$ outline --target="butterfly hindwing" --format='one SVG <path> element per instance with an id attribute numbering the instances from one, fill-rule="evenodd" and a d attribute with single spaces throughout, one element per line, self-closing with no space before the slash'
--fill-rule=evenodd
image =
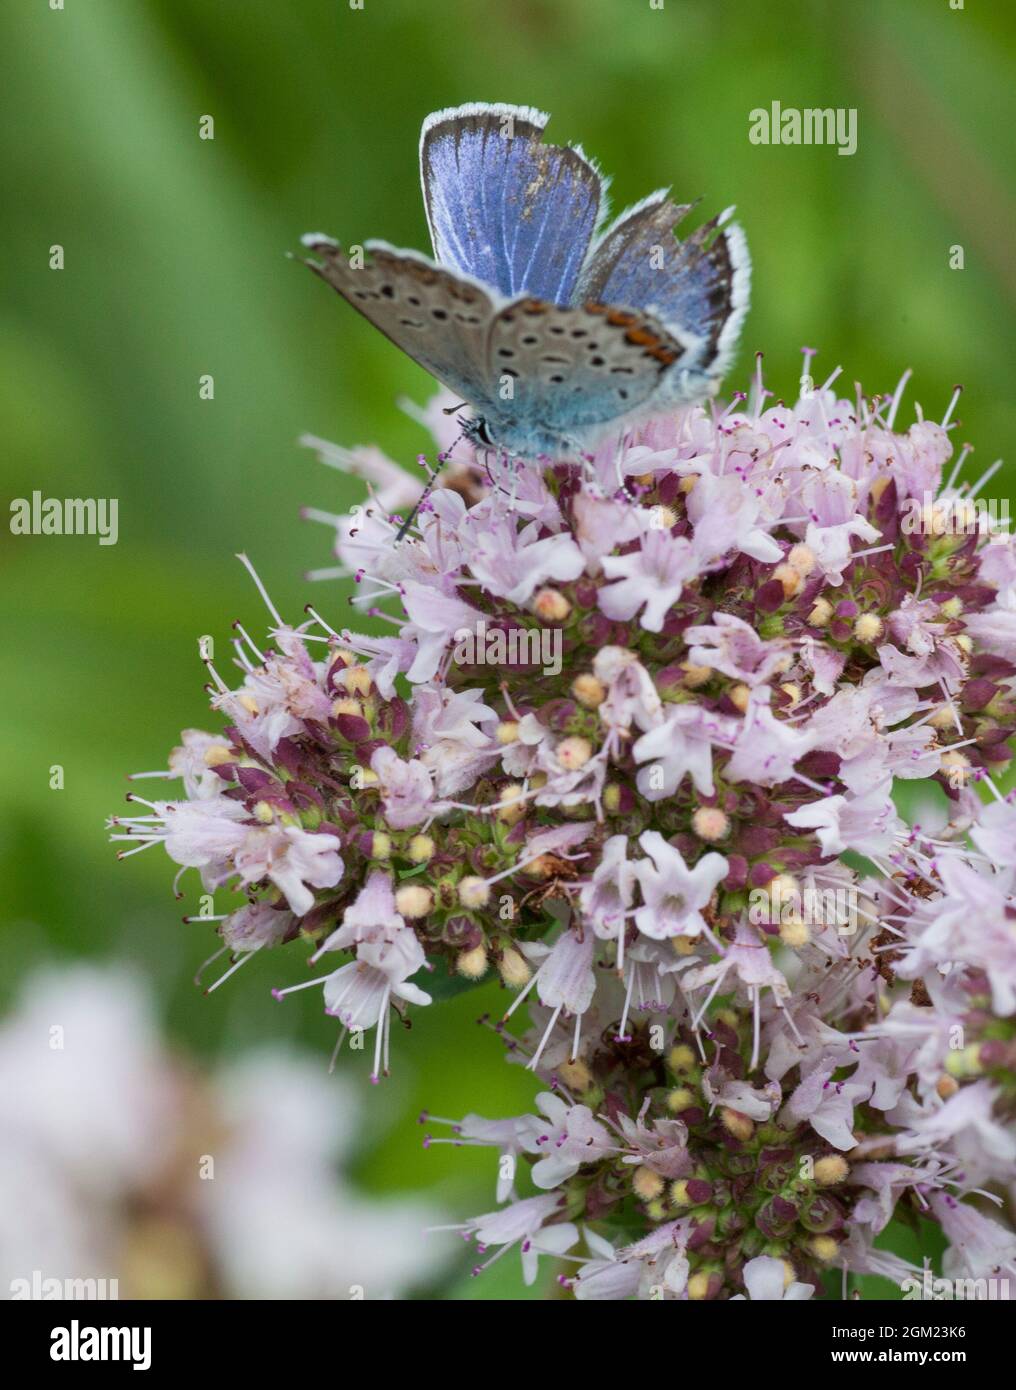
<path id="1" fill-rule="evenodd" d="M 569 304 L 588 249 L 604 208 L 604 182 L 596 169 L 579 149 L 546 145 L 540 140 L 548 117 L 532 108 L 475 103 L 434 113 L 424 122 L 420 151 L 423 192 L 436 260 L 492 286 L 507 298 L 524 293 L 559 304 Z"/>
<path id="2" fill-rule="evenodd" d="M 302 241 L 316 256 L 305 263 L 412 359 L 439 380 L 482 409 L 486 399 L 482 376 L 487 334 L 496 309 L 490 294 L 482 287 L 435 264 L 414 252 L 398 250 L 382 242 L 367 242 L 363 257 L 352 258 L 330 238 L 312 235 Z"/>
<path id="3" fill-rule="evenodd" d="M 650 399 L 667 370 L 681 357 L 682 347 L 652 315 L 591 304 L 580 307 L 563 308 L 535 298 L 525 298 L 503 307 L 492 321 L 488 343 L 488 372 L 499 401 L 505 401 L 505 383 L 510 382 L 509 402 L 500 406 L 500 414 L 532 422 L 536 431 L 565 438 L 573 431 L 608 423 L 638 409 Z"/>
<path id="4" fill-rule="evenodd" d="M 645 305 L 690 349 L 681 369 L 696 369 L 707 375 L 720 374 L 746 309 L 750 270 L 742 234 L 737 226 L 721 226 L 719 217 L 704 225 L 684 240 L 677 240 L 673 230 L 691 208 L 671 202 L 665 191 L 654 194 L 620 216 L 595 244 L 579 286 L 579 293 L 602 302 Z"/>

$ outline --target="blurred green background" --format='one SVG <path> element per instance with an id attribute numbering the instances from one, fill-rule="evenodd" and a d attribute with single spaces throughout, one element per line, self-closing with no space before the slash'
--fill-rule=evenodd
<path id="1" fill-rule="evenodd" d="M 324 230 L 348 242 L 375 236 L 428 250 L 416 165 L 419 122 L 431 109 L 475 99 L 533 104 L 553 112 L 552 137 L 582 143 L 612 175 L 616 207 L 669 182 L 681 198 L 703 194 L 706 214 L 736 202 L 754 257 L 754 302 L 729 388 L 743 386 L 758 348 L 777 393 L 794 392 L 804 343 L 819 349 L 817 379 L 839 364 L 869 392 L 890 390 L 907 365 L 916 376 L 900 420 L 909 424 L 914 396 L 939 419 L 955 382 L 965 383 L 958 436 L 977 445 L 976 468 L 1007 452 L 1016 416 L 1009 374 L 1016 338 L 1016 104 L 1013 97 L 1016 12 L 999 0 L 952 9 L 948 0 L 786 0 L 776 7 L 747 0 L 612 0 L 365 0 L 362 11 L 338 0 L 71 0 L 5 0 L 1 16 L 4 240 L 0 318 L 0 409 L 6 496 L 118 497 L 120 541 L 3 535 L 3 957 L 0 1005 L 36 963 L 76 955 L 127 956 L 159 983 L 172 1036 L 200 1055 L 220 1055 L 262 1038 L 297 1038 L 327 1059 L 333 1031 L 309 992 L 274 1005 L 267 987 L 301 978 L 301 958 L 259 960 L 207 1001 L 191 981 L 211 943 L 179 918 L 193 903 L 173 901 L 170 864 L 155 851 L 119 865 L 105 839 L 103 816 L 122 805 L 126 771 L 161 767 L 182 726 L 210 726 L 195 638 L 205 632 L 224 642 L 235 617 L 260 630 L 265 615 L 233 552 L 247 549 L 285 616 L 296 619 L 307 601 L 346 622 L 344 588 L 306 584 L 302 571 L 328 562 L 328 532 L 299 521 L 301 504 L 342 511 L 361 491 L 295 445 L 304 430 L 350 445 L 373 442 L 407 462 L 430 442 L 393 404 L 403 393 L 424 401 L 430 380 L 284 254 L 305 230 Z M 395 1079 L 373 1100 L 388 1119 L 365 1143 L 359 1174 L 366 1187 L 431 1189 L 464 1213 L 493 1207 L 493 1152 L 421 1147 L 415 1112 L 509 1114 L 527 1107 L 534 1088 L 474 1019 L 501 1001 L 489 987 L 414 1015 L 413 1030 L 394 1039 Z M 771 104 L 857 107 L 859 150 L 752 146 L 748 111 Z M 521 1296 L 514 1256 L 481 1280 L 453 1285 L 449 1297 Z M 199 399 L 199 376 L 214 376 L 214 401 Z M 49 269 L 51 245 L 65 247 L 65 270 Z M 65 767 L 65 789 L 49 789 L 51 765 Z M 996 497 L 1011 491 L 1011 468 L 991 484 Z M 214 116 L 214 140 L 198 138 L 202 116 Z M 964 247 L 965 269 L 950 269 L 952 246 Z"/>

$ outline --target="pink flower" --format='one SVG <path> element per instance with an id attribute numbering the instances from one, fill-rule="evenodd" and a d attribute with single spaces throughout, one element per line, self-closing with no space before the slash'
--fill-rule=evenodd
<path id="1" fill-rule="evenodd" d="M 392 828 L 399 830 L 418 825 L 431 813 L 430 807 L 433 799 L 433 786 L 430 774 L 424 764 L 418 760 L 402 761 L 390 746 L 376 749 L 371 759 L 371 769 L 378 775 L 384 806 L 385 819 Z"/>
<path id="2" fill-rule="evenodd" d="M 733 474 L 721 478 L 705 470 L 699 473 L 688 499 L 688 514 L 694 525 L 694 552 L 704 562 L 714 561 L 732 551 L 738 551 L 764 563 L 775 563 L 781 559 L 782 552 L 778 542 L 768 533 L 776 518 L 768 515 L 763 496 L 756 490 L 746 486 L 743 478 Z"/>
<path id="3" fill-rule="evenodd" d="M 532 1180 L 540 1189 L 551 1189 L 567 1181 L 577 1173 L 582 1166 L 593 1163 L 615 1152 L 616 1148 L 607 1129 L 594 1116 L 586 1105 L 570 1104 L 561 1097 L 545 1091 L 536 1098 L 536 1105 L 544 1119 L 528 1116 L 521 1144 L 527 1153 L 542 1155 L 532 1169 Z"/>
<path id="4" fill-rule="evenodd" d="M 397 911 L 391 877 L 388 872 L 379 869 L 372 872 L 353 902 L 344 910 L 341 925 L 332 932 L 318 948 L 311 960 L 315 961 L 324 953 L 335 950 L 346 950 L 365 942 L 391 942 L 397 939 L 406 927 L 405 919 Z"/>
<path id="5" fill-rule="evenodd" d="M 442 658 L 456 631 L 462 628 L 474 628 L 484 615 L 454 595 L 430 584 L 408 581 L 402 586 L 403 602 L 409 620 L 402 628 L 403 637 L 416 643 L 416 656 L 407 674 L 410 682 L 421 683 L 432 680 L 439 667 Z"/>
<path id="6" fill-rule="evenodd" d="M 950 1243 L 944 1259 L 944 1269 L 948 1277 L 980 1279 L 1007 1274 L 1012 1290 L 1011 1296 L 1016 1296 L 1016 1234 L 968 1204 L 959 1202 L 945 1193 L 934 1193 L 931 1198 L 931 1205 Z"/>
<path id="7" fill-rule="evenodd" d="M 700 910 L 707 906 L 717 886 L 728 874 L 726 857 L 714 852 L 705 853 L 690 870 L 681 853 L 657 831 L 646 831 L 639 836 L 639 844 L 648 856 L 635 862 L 634 869 L 643 898 L 643 906 L 636 911 L 635 922 L 640 932 L 655 940 L 681 935 L 694 937 L 707 929 Z"/>
<path id="8" fill-rule="evenodd" d="M 781 640 L 763 641 L 749 624 L 735 615 L 719 611 L 713 615 L 713 624 L 687 628 L 683 637 L 690 647 L 689 659 L 693 664 L 709 667 L 734 679 L 752 686 L 767 683 L 776 672 L 788 669 L 792 659 L 790 644 Z"/>
<path id="9" fill-rule="evenodd" d="M 604 573 L 611 582 L 599 591 L 599 607 L 610 619 L 629 620 L 642 609 L 641 626 L 651 632 L 660 632 L 668 612 L 681 596 L 684 584 L 697 573 L 691 545 L 685 537 L 675 537 L 661 530 L 646 532 L 639 548 L 625 555 L 604 557 L 602 564 Z"/>
<path id="10" fill-rule="evenodd" d="M 425 965 L 424 953 L 414 933 L 407 928 L 390 940 L 364 941 L 357 946 L 357 959 L 333 972 L 325 979 L 324 996 L 326 1011 L 338 1018 L 349 1029 L 366 1029 L 376 1026 L 386 1014 L 391 997 L 422 1005 L 430 1004 L 432 998 L 408 979 Z"/>
<path id="11" fill-rule="evenodd" d="M 267 878 L 281 890 L 294 913 L 299 916 L 308 912 L 316 901 L 310 888 L 328 888 L 337 885 L 343 875 L 343 862 L 338 852 L 339 843 L 333 834 L 311 833 L 298 826 L 271 825 L 252 828 L 234 857 L 235 868 L 242 882 L 250 884 Z"/>
<path id="12" fill-rule="evenodd" d="M 497 522 L 489 522 L 475 532 L 469 558 L 470 571 L 492 593 L 519 605 L 526 604 L 538 588 L 549 580 L 567 582 L 578 578 L 586 566 L 581 550 L 566 532 L 538 539 L 538 529 L 534 524 L 517 531 L 514 519 L 505 518 Z"/>
<path id="13" fill-rule="evenodd" d="M 516 1201 L 507 1207 L 469 1220 L 462 1229 L 475 1233 L 480 1250 L 492 1245 L 507 1248 L 520 1244 L 524 1281 L 528 1286 L 535 1282 L 540 1254 L 559 1255 L 570 1249 L 578 1238 L 578 1229 L 570 1222 L 547 1224 L 559 1211 L 561 1199 L 557 1194 L 547 1194 Z M 472 1273 L 480 1274 L 485 1266 L 478 1266 Z"/>
<path id="14" fill-rule="evenodd" d="M 816 1291 L 812 1285 L 793 1280 L 788 1281 L 785 1261 L 768 1256 L 758 1256 L 746 1263 L 741 1273 L 750 1301 L 804 1301 L 810 1299 Z M 744 1300 L 745 1295 L 733 1295 L 732 1301 Z"/>
<path id="15" fill-rule="evenodd" d="M 835 586 L 842 584 L 842 572 L 851 562 L 853 553 L 851 544 L 852 538 L 857 537 L 868 543 L 879 540 L 880 532 L 860 516 L 856 515 L 849 520 L 836 525 L 820 526 L 809 522 L 805 535 L 805 543 L 814 554 L 819 567 L 823 572 L 828 583 Z"/>
<path id="16" fill-rule="evenodd" d="M 684 704 L 672 706 L 662 722 L 641 736 L 633 746 L 632 753 L 637 764 L 650 764 L 638 772 L 637 783 L 639 793 L 651 802 L 674 796 L 686 776 L 690 776 L 696 791 L 703 796 L 713 796 L 712 748 L 714 739 L 722 745 L 732 738 L 737 722 L 703 710 L 698 705 Z"/>
<path id="17" fill-rule="evenodd" d="M 824 855 L 840 854 L 848 849 L 864 854 L 882 855 L 891 851 L 901 830 L 901 824 L 890 796 L 890 782 L 886 780 L 874 786 L 865 794 L 849 798 L 839 794 L 819 799 L 785 815 L 786 822 L 796 828 L 815 830 Z"/>
<path id="18" fill-rule="evenodd" d="M 229 875 L 229 861 L 246 839 L 249 827 L 242 823 L 248 818 L 244 805 L 221 795 L 198 801 L 162 804 L 165 829 L 164 836 L 166 851 L 177 864 L 211 870 L 214 876 Z"/>
<path id="19" fill-rule="evenodd" d="M 734 751 L 725 769 L 727 780 L 773 787 L 794 777 L 795 763 L 815 746 L 815 735 L 783 719 L 777 719 L 766 705 L 754 699 L 739 731 Z M 763 698 L 769 698 L 767 690 Z"/>
<path id="20" fill-rule="evenodd" d="M 609 837 L 603 845 L 600 861 L 591 878 L 582 888 L 580 899 L 582 911 L 599 937 L 614 940 L 623 932 L 628 911 L 632 903 L 637 880 L 634 864 L 627 859 L 628 837 L 619 834 Z"/>

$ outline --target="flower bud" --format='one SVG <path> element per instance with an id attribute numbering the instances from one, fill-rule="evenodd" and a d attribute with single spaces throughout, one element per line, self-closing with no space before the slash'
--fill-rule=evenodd
<path id="1" fill-rule="evenodd" d="M 793 546 L 786 556 L 786 563 L 803 578 L 812 572 L 816 564 L 816 556 L 809 546 L 801 543 Z"/>
<path id="2" fill-rule="evenodd" d="M 692 1301 L 701 1301 L 709 1299 L 713 1292 L 714 1283 L 718 1291 L 720 1284 L 720 1277 L 717 1273 L 712 1275 L 705 1271 L 698 1271 L 690 1276 L 687 1283 L 687 1291 L 688 1299 Z"/>
<path id="3" fill-rule="evenodd" d="M 456 968 L 459 974 L 468 979 L 477 980 L 485 974 L 488 967 L 488 957 L 485 945 L 481 944 L 473 948 L 460 952 L 456 959 Z"/>
<path id="4" fill-rule="evenodd" d="M 638 1166 L 632 1176 L 632 1185 L 635 1193 L 642 1201 L 650 1201 L 660 1196 L 665 1186 L 663 1178 L 653 1170 L 645 1166 Z"/>
<path id="5" fill-rule="evenodd" d="M 518 822 L 526 813 L 526 804 L 524 798 L 524 787 L 518 783 L 510 783 L 501 789 L 498 800 L 498 808 L 495 814 L 497 819 L 508 825 L 512 825 Z"/>
<path id="6" fill-rule="evenodd" d="M 587 1090 L 593 1085 L 594 1077 L 587 1063 L 580 1058 L 572 1060 L 567 1060 L 556 1068 L 557 1075 L 566 1087 L 575 1092 L 583 1092 Z"/>
<path id="7" fill-rule="evenodd" d="M 725 813 L 718 807 L 699 807 L 693 815 L 691 824 L 694 832 L 700 839 L 709 843 L 713 843 L 726 837 L 730 828 L 729 820 Z"/>
<path id="8" fill-rule="evenodd" d="M 545 622 L 560 623 L 567 619 L 571 611 L 572 606 L 569 600 L 557 590 L 547 587 L 537 592 L 533 601 L 534 610 L 539 618 Z"/>
<path id="9" fill-rule="evenodd" d="M 971 770 L 971 765 L 963 752 L 945 752 L 941 759 L 941 770 L 953 781 L 965 784 Z"/>
<path id="10" fill-rule="evenodd" d="M 332 705 L 332 715 L 336 718 L 345 715 L 351 715 L 359 718 L 363 718 L 363 707 L 359 700 L 348 696 L 337 698 Z"/>
<path id="11" fill-rule="evenodd" d="M 498 970 L 505 985 L 515 989 L 520 988 L 528 982 L 532 974 L 531 968 L 523 955 L 512 947 L 505 947 L 497 961 Z"/>
<path id="12" fill-rule="evenodd" d="M 713 677 L 713 668 L 705 665 L 696 665 L 688 661 L 680 662 L 680 667 L 684 672 L 683 683 L 687 688 L 694 689 L 706 684 Z"/>
<path id="13" fill-rule="evenodd" d="M 562 767 L 570 771 L 579 769 L 589 762 L 593 751 L 591 743 L 587 739 L 577 736 L 571 736 L 562 740 L 555 749 L 555 754 Z"/>
<path id="14" fill-rule="evenodd" d="M 434 897 L 431 889 L 423 885 L 408 883 L 398 888 L 395 895 L 396 908 L 403 917 L 414 919 L 426 916 L 432 909 L 434 902 Z"/>
<path id="15" fill-rule="evenodd" d="M 836 1258 L 839 1252 L 839 1244 L 831 1235 L 815 1235 L 808 1242 L 808 1248 L 816 1259 L 827 1264 Z"/>
<path id="16" fill-rule="evenodd" d="M 336 684 L 344 687 L 349 694 L 363 697 L 370 693 L 372 683 L 370 675 L 366 668 L 362 666 L 352 666 L 343 670 L 336 680 Z"/>
<path id="17" fill-rule="evenodd" d="M 807 621 L 810 626 L 817 627 L 824 627 L 829 623 L 833 615 L 833 606 L 824 598 L 820 597 L 815 602 L 808 616 Z"/>
<path id="18" fill-rule="evenodd" d="M 957 714 L 955 706 L 950 702 L 941 705 L 933 712 L 928 721 L 932 728 L 941 731 L 952 729 L 956 727 Z"/>
<path id="19" fill-rule="evenodd" d="M 779 929 L 780 939 L 789 947 L 796 949 L 801 948 L 808 944 L 811 938 L 810 928 L 800 915 L 791 912 L 781 919 Z"/>
<path id="20" fill-rule="evenodd" d="M 720 1111 L 720 1118 L 724 1127 L 731 1136 L 741 1142 L 747 1142 L 753 1137 L 755 1128 L 754 1123 L 748 1116 L 729 1107 L 722 1107 Z"/>
<path id="21" fill-rule="evenodd" d="M 418 834 L 413 836 L 409 842 L 407 853 L 411 861 L 418 864 L 428 862 L 433 855 L 436 848 L 434 840 L 428 835 Z"/>
<path id="22" fill-rule="evenodd" d="M 606 686 L 591 672 L 579 674 L 572 683 L 571 694 L 579 704 L 586 708 L 596 708 L 602 703 L 606 696 Z"/>
<path id="23" fill-rule="evenodd" d="M 820 1186 L 832 1186 L 843 1182 L 849 1174 L 850 1168 L 846 1160 L 840 1154 L 830 1154 L 818 1159 L 814 1165 L 814 1176 L 816 1183 Z"/>
<path id="24" fill-rule="evenodd" d="M 459 901 L 464 907 L 474 909 L 486 905 L 490 898 L 490 888 L 486 881 L 477 876 L 470 875 L 465 877 L 458 883 L 457 890 Z"/>
<path id="25" fill-rule="evenodd" d="M 872 643 L 880 639 L 884 632 L 884 624 L 881 618 L 873 613 L 862 613 L 856 619 L 853 626 L 853 633 L 857 640 L 864 643 Z"/>
<path id="26" fill-rule="evenodd" d="M 786 599 L 790 599 L 796 596 L 801 590 L 803 586 L 803 579 L 799 572 L 788 564 L 779 564 L 774 568 L 772 577 L 780 582 Z"/>

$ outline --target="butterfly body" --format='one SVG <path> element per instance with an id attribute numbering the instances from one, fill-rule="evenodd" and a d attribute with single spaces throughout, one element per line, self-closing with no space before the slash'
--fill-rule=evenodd
<path id="1" fill-rule="evenodd" d="M 672 230 L 688 210 L 655 193 L 597 234 L 605 209 L 604 180 L 579 149 L 542 144 L 545 116 L 528 108 L 473 104 L 436 113 L 425 121 L 421 141 L 421 181 L 436 259 L 369 241 L 360 256 L 350 258 L 332 239 L 314 234 L 303 239 L 316 256 L 307 263 L 393 342 L 474 408 L 467 435 L 521 457 L 570 455 L 627 421 L 710 394 L 730 357 L 747 304 L 749 267 L 740 230 L 717 219 L 681 242 Z"/>

